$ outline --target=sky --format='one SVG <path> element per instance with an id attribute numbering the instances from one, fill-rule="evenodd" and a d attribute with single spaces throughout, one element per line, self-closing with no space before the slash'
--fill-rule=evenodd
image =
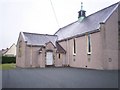
<path id="1" fill-rule="evenodd" d="M 78 20 L 78 11 L 80 11 L 81 7 L 81 2 L 83 2 L 83 8 L 86 12 L 86 16 L 87 16 L 95 12 L 113 4 L 119 1 L 120 0 L 50 0 L 52 1 L 48 0 L 0 0 L 0 49 L 2 49 L 9 48 L 14 42 L 16 45 L 19 35 L 20 32 L 27 32 L 45 34 L 53 34 L 60 28 L 77 20 Z M 57 21 L 56 21 L 55 14 L 57 18 Z M 52 2 L 52 4 L 51 6 L 51 2 Z M 52 9 L 52 6 L 53 4 L 53 7 Z M 53 12 L 53 9 L 54 7 L 54 10 Z M 54 15 L 54 12 L 55 10 L 55 13 Z"/>

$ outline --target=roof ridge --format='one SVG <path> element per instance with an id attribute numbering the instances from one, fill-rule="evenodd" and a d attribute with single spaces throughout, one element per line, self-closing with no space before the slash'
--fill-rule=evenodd
<path id="1" fill-rule="evenodd" d="M 23 33 L 28 34 L 39 35 L 50 36 L 58 36 L 56 35 L 49 34 L 45 34 L 35 33 L 27 32 L 23 32 Z"/>

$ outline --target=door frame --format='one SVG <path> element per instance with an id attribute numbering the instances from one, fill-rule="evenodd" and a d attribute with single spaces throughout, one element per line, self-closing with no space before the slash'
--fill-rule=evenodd
<path id="1" fill-rule="evenodd" d="M 54 64 L 54 57 L 53 50 L 48 50 L 44 53 L 46 53 L 45 56 L 45 66 L 53 66 Z M 47 65 L 47 62 L 46 64 L 47 60 L 47 54 L 48 52 L 52 53 L 52 65 Z"/>

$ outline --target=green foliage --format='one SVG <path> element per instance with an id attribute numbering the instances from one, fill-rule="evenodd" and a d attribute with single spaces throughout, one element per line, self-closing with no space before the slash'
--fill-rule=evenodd
<path id="1" fill-rule="evenodd" d="M 9 63 L 16 63 L 16 57 L 12 57 L 2 56 L 2 64 Z"/>

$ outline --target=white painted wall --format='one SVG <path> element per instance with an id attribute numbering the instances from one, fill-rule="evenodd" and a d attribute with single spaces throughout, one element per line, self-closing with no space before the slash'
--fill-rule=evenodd
<path id="1" fill-rule="evenodd" d="M 8 50 L 7 52 L 2 55 L 4 56 L 16 56 L 16 45 L 14 43 Z"/>

